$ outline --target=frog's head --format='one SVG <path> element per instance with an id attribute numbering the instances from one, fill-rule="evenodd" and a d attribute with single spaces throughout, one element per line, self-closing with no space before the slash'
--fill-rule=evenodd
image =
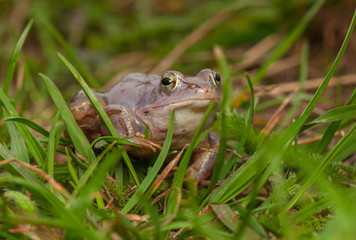
<path id="1" fill-rule="evenodd" d="M 179 135 L 191 137 L 200 123 L 209 105 L 215 100 L 216 102 L 214 110 L 206 122 L 205 126 L 208 127 L 212 124 L 215 113 L 217 111 L 221 98 L 220 88 L 221 82 L 220 76 L 216 72 L 209 69 L 204 69 L 193 77 L 185 77 L 182 73 L 175 71 L 168 71 L 162 74 L 157 92 L 155 101 L 151 104 L 144 106 L 137 110 L 137 114 L 145 123 L 149 128 L 155 139 L 157 134 L 161 134 L 163 136 L 167 130 L 171 110 L 174 110 L 174 135 Z"/>
<path id="2" fill-rule="evenodd" d="M 160 89 L 162 93 L 167 95 L 160 100 L 162 101 L 161 105 L 164 105 L 164 100 L 168 100 L 169 104 L 174 103 L 172 102 L 181 103 L 186 101 L 190 101 L 213 100 L 220 101 L 220 88 L 221 80 L 219 74 L 209 69 L 204 69 L 199 72 L 196 76 L 192 77 L 185 77 L 182 73 L 175 71 L 168 71 L 164 73 L 161 77 L 160 85 Z"/>

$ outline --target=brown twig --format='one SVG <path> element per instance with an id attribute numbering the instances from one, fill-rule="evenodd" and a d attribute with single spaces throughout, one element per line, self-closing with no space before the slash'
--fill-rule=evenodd
<path id="1" fill-rule="evenodd" d="M 305 139 L 299 140 L 298 141 L 298 145 L 303 145 L 319 141 L 323 138 L 323 135 L 317 135 L 319 136 L 315 136 L 310 138 L 310 137 Z M 343 131 L 337 131 L 334 136 L 342 136 L 344 135 Z M 295 142 L 293 142 L 292 145 L 293 147 L 295 144 Z"/>
<path id="2" fill-rule="evenodd" d="M 183 154 L 185 149 L 188 145 L 185 145 L 184 147 L 177 155 L 164 169 L 158 177 L 153 184 L 152 190 L 151 191 L 153 192 L 159 187 L 162 182 L 167 176 L 171 170 L 172 170 L 174 166 L 176 166 L 178 162 L 181 158 Z"/>
<path id="3" fill-rule="evenodd" d="M 300 87 L 300 82 L 298 81 L 294 81 L 292 82 L 291 82 L 275 84 L 267 86 L 256 86 L 255 90 L 255 94 L 257 97 L 268 96 L 276 96 L 287 93 L 293 92 Z M 356 83 L 356 74 L 350 74 L 348 75 L 340 76 L 332 78 L 328 85 L 328 87 L 334 87 L 340 85 L 344 86 L 345 85 L 355 85 Z M 306 81 L 306 86 L 305 84 L 304 90 L 312 90 L 318 88 L 321 84 L 323 82 L 324 78 L 317 78 L 315 79 L 310 79 Z"/>
<path id="4" fill-rule="evenodd" d="M 296 92 L 293 92 L 286 98 L 276 111 L 268 121 L 263 129 L 262 129 L 260 134 L 270 135 L 268 134 L 273 130 L 280 119 L 282 113 L 286 107 L 291 101 L 294 96 L 295 96 Z"/>
<path id="5" fill-rule="evenodd" d="M 245 69 L 257 63 L 259 59 L 260 59 L 272 48 L 277 44 L 280 38 L 279 36 L 275 35 L 270 35 L 265 38 L 247 50 L 243 55 L 243 60 L 231 66 L 232 71 Z"/>
<path id="6" fill-rule="evenodd" d="M 265 77 L 269 77 L 275 75 L 289 70 L 293 68 L 298 66 L 300 63 L 300 53 L 299 53 L 292 55 L 285 58 L 281 59 L 278 61 L 272 66 L 270 68 L 265 76 Z"/>
<path id="7" fill-rule="evenodd" d="M 160 74 L 171 66 L 188 48 L 201 39 L 211 30 L 229 17 L 236 11 L 241 8 L 233 8 L 230 6 L 225 8 L 219 12 L 214 16 L 204 23 L 181 41 L 163 60 L 161 60 L 159 64 L 151 70 L 152 73 L 156 73 Z"/>

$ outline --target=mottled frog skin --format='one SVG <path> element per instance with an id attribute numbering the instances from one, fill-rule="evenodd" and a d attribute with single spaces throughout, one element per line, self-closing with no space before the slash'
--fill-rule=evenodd
<path id="1" fill-rule="evenodd" d="M 192 77 L 185 77 L 182 73 L 175 71 L 167 71 L 161 76 L 151 74 L 135 73 L 128 74 L 120 81 L 105 93 L 93 91 L 115 127 L 119 136 L 129 140 L 143 148 L 126 147 L 130 154 L 141 157 L 160 150 L 165 139 L 169 123 L 170 113 L 174 109 L 174 131 L 171 145 L 171 149 L 181 149 L 190 142 L 206 110 L 213 100 L 218 103 L 206 122 L 204 129 L 211 127 L 220 101 L 220 76 L 215 72 L 209 69 L 204 69 Z M 70 108 L 77 122 L 90 141 L 102 136 L 107 136 L 109 133 L 96 111 L 82 90 L 73 96 Z M 186 177 L 192 177 L 198 182 L 210 176 L 215 160 L 219 146 L 219 136 L 212 130 L 195 149 L 193 157 L 193 162 L 188 169 Z M 148 130 L 149 140 L 145 139 L 145 126 Z"/>

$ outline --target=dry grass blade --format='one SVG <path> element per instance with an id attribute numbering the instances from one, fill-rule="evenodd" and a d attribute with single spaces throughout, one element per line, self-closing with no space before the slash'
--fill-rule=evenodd
<path id="1" fill-rule="evenodd" d="M 255 88 L 256 92 L 256 96 L 260 97 L 265 96 L 279 96 L 282 94 L 293 92 L 300 87 L 300 82 L 298 81 L 292 81 L 294 82 L 290 82 L 277 84 L 266 86 L 260 86 Z M 356 85 L 356 74 L 349 74 L 343 76 L 333 77 L 330 82 L 328 86 L 329 87 L 333 87 L 341 85 L 343 86 L 352 85 Z M 325 78 L 316 78 L 314 79 L 310 79 L 306 81 L 305 90 L 311 90 L 316 89 L 320 86 L 324 79 Z"/>
<path id="2" fill-rule="evenodd" d="M 311 143 L 320 141 L 323 137 L 323 135 L 319 135 L 319 136 L 308 137 L 308 138 L 298 140 L 298 145 L 302 145 L 309 144 Z M 344 131 L 339 131 L 335 133 L 334 137 L 341 137 L 345 135 Z M 294 143 L 293 141 L 292 146 L 295 146 L 295 142 Z"/>
<path id="3" fill-rule="evenodd" d="M 154 204 L 164 197 L 165 197 L 164 208 L 163 214 L 165 215 L 167 210 L 167 200 L 169 196 L 170 195 L 168 194 L 174 190 L 178 191 L 178 206 L 180 205 L 181 199 L 182 198 L 181 194 L 181 190 L 179 188 L 175 187 L 171 188 L 169 188 L 169 189 L 162 193 L 158 196 L 152 201 L 152 204 Z M 170 215 L 172 216 L 166 220 L 165 223 L 166 224 L 175 218 L 176 215 L 178 211 L 178 208 L 177 208 L 174 214 Z"/>
<path id="4" fill-rule="evenodd" d="M 24 162 L 17 159 L 7 159 L 0 162 L 0 166 L 11 163 L 11 162 L 15 162 L 20 165 L 25 167 L 34 172 L 38 174 L 43 178 L 58 192 L 64 195 L 65 196 L 70 196 L 62 185 L 52 178 L 46 173 L 40 169 L 36 168 L 36 167 Z"/>
<path id="5" fill-rule="evenodd" d="M 144 215 L 140 216 L 142 215 L 132 214 L 125 214 L 125 216 L 129 221 L 138 222 L 149 222 L 149 217 L 148 215 Z"/>
<path id="6" fill-rule="evenodd" d="M 237 215 L 228 205 L 224 204 L 211 204 L 210 206 L 213 210 L 220 222 L 222 223 L 228 228 L 232 231 L 235 231 L 237 227 L 239 219 Z"/>
<path id="7" fill-rule="evenodd" d="M 153 184 L 152 188 L 150 191 L 150 192 L 154 192 L 160 185 L 162 182 L 167 176 L 172 169 L 176 166 L 178 162 L 181 158 L 187 145 L 186 145 L 177 155 L 164 169 L 158 177 Z"/>
<path id="8" fill-rule="evenodd" d="M 225 8 L 219 12 L 214 16 L 208 20 L 206 22 L 196 29 L 182 40 L 166 57 L 162 59 L 160 63 L 154 68 L 150 71 L 153 73 L 160 73 L 164 71 L 170 67 L 188 48 L 201 39 L 211 30 L 229 17 L 235 12 L 231 11 L 231 7 L 229 8 Z M 235 8 L 234 11 L 239 10 Z"/>
<path id="9" fill-rule="evenodd" d="M 269 36 L 268 36 L 264 39 L 260 41 L 245 52 L 244 56 L 242 61 L 237 63 L 232 66 L 231 65 L 231 69 L 235 71 L 238 70 L 242 70 L 247 68 L 257 63 L 259 59 L 260 59 L 272 48 L 278 43 L 280 39 L 279 36 L 275 35 L 271 35 Z"/>
<path id="10" fill-rule="evenodd" d="M 295 96 L 296 92 L 293 92 L 285 99 L 276 111 L 268 121 L 265 126 L 260 133 L 261 134 L 269 135 L 272 130 L 274 129 L 276 125 L 279 121 L 283 112 L 288 104 L 290 103 L 294 96 Z"/>
<path id="11" fill-rule="evenodd" d="M 300 64 L 300 53 L 298 53 L 291 56 L 287 57 L 275 62 L 276 63 L 272 66 L 270 68 L 266 74 L 265 77 L 270 77 L 290 70 L 296 67 Z"/>

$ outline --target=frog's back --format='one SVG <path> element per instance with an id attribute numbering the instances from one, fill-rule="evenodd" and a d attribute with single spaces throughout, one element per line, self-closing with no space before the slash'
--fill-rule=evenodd
<path id="1" fill-rule="evenodd" d="M 138 73 L 131 73 L 124 77 L 107 92 L 108 104 L 116 104 L 123 105 L 128 107 L 132 110 L 135 110 L 140 105 L 143 98 L 154 91 L 156 86 L 160 83 L 160 77 L 157 75 Z"/>

